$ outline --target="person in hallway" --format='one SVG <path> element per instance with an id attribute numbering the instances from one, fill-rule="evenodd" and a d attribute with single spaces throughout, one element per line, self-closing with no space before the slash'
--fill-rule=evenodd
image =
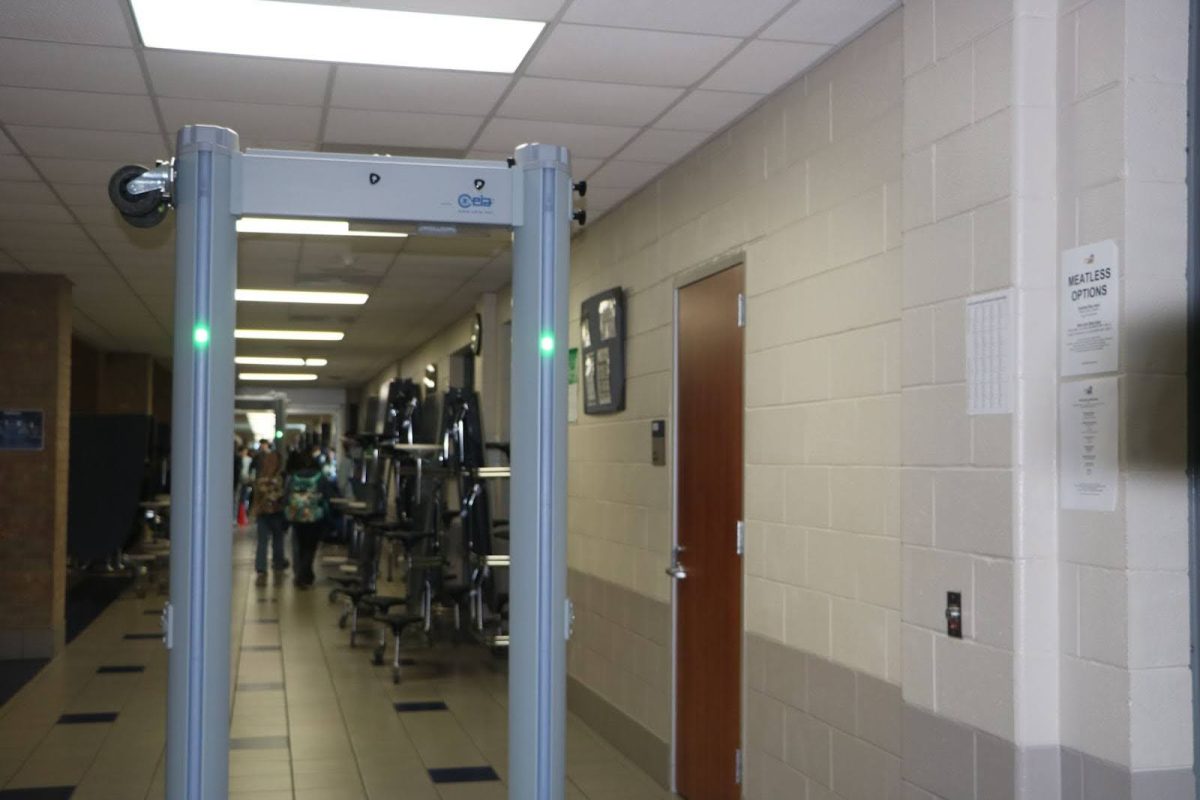
<path id="1" fill-rule="evenodd" d="M 257 586 L 265 586 L 267 578 L 267 548 L 270 541 L 273 569 L 278 573 L 286 571 L 290 565 L 284 550 L 287 521 L 284 514 L 284 477 L 281 457 L 278 453 L 269 450 L 260 453 L 252 496 L 252 511 L 256 517 L 257 543 L 255 562 Z"/>
<path id="2" fill-rule="evenodd" d="M 330 502 L 335 493 L 335 486 L 323 473 L 320 466 L 311 454 L 300 451 L 294 456 L 295 470 L 288 475 L 284 504 L 286 518 L 292 524 L 294 533 L 295 567 L 294 584 L 301 589 L 311 588 L 315 580 L 313 565 L 319 542 L 332 526 L 332 508 Z"/>

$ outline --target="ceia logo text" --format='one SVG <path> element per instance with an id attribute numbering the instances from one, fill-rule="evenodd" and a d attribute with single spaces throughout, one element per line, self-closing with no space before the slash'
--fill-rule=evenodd
<path id="1" fill-rule="evenodd" d="M 458 196 L 457 201 L 458 206 L 462 209 L 483 209 L 490 208 L 493 203 L 493 198 L 482 195 L 474 195 L 463 193 Z"/>

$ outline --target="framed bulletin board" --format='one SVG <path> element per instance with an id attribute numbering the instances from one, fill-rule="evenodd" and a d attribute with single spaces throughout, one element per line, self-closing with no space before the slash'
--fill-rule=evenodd
<path id="1" fill-rule="evenodd" d="M 608 414 L 622 411 L 625 407 L 625 365 L 624 358 L 625 318 L 623 289 L 616 287 L 597 294 L 583 301 L 581 308 L 581 327 L 580 352 L 585 414 L 591 415 Z"/>

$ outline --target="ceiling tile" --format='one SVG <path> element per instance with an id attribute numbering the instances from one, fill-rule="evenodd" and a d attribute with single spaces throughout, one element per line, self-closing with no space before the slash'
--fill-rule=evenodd
<path id="1" fill-rule="evenodd" d="M 320 122 L 321 110 L 315 107 L 258 104 L 208 100 L 191 100 L 172 98 L 160 98 L 159 103 L 168 131 L 174 131 L 188 124 L 205 123 L 220 125 L 227 127 L 251 137 L 255 136 L 285 139 L 316 138 Z"/>
<path id="2" fill-rule="evenodd" d="M 123 131 L 159 132 L 159 125 L 149 98 L 145 96 L 6 87 L 0 87 L 0 120 L 8 124 Z"/>
<path id="3" fill-rule="evenodd" d="M 527 70 L 528 74 L 547 77 L 587 80 L 602 79 L 620 83 L 682 87 L 691 85 L 706 74 L 742 42 L 736 38 L 707 36 L 582 25 L 559 24 L 551 32 Z"/>
<path id="4" fill-rule="evenodd" d="M 121 162 L 150 164 L 156 159 L 168 155 L 162 136 L 158 134 L 14 126 L 9 126 L 8 130 L 28 155 L 116 161 Z"/>
<path id="5" fill-rule="evenodd" d="M 547 21 L 554 17 L 563 4 L 564 0 L 350 0 L 348 4 L 352 6 L 389 9 L 419 12 Z"/>
<path id="6" fill-rule="evenodd" d="M 0 180 L 0 203 L 28 203 L 53 205 L 58 203 L 57 199 L 45 183 L 36 182 Z"/>
<path id="7" fill-rule="evenodd" d="M 612 160 L 607 163 L 588 178 L 589 197 L 593 188 L 603 188 L 636 189 L 651 180 L 666 167 L 663 163 L 657 163 L 617 160 Z"/>
<path id="8" fill-rule="evenodd" d="M 101 183 L 106 184 L 118 165 L 111 160 L 96 160 L 36 157 L 31 160 L 45 178 L 52 183 L 83 183 L 94 184 Z"/>
<path id="9" fill-rule="evenodd" d="M 630 2 L 626 0 L 574 0 L 563 17 L 566 22 L 691 33 L 723 35 L 744 37 L 753 34 L 791 1 L 789 0 L 739 0 L 733 14 L 728 0 L 655 0 L 651 2 Z M 834 0 L 843 3 L 847 0 Z"/>
<path id="10" fill-rule="evenodd" d="M 763 95 L 737 92 L 720 92 L 697 90 L 691 93 L 654 124 L 655 128 L 707 132 L 714 132 L 723 128 L 738 118 L 762 99 Z"/>
<path id="11" fill-rule="evenodd" d="M 750 92 L 769 94 L 801 73 L 832 49 L 828 45 L 767 41 L 752 41 L 704 82 L 701 88 L 716 90 Z"/>
<path id="12" fill-rule="evenodd" d="M 0 6 L 0 31 L 13 38 L 129 47 L 133 44 L 119 0 L 88 0 L 84 3 L 77 0 L 5 0 Z"/>
<path id="13" fill-rule="evenodd" d="M 830 44 L 841 43 L 893 8 L 901 4 L 896 0 L 856 0 L 850 3 L 843 0 L 799 0 L 796 4 L 761 34 L 761 38 Z"/>
<path id="14" fill-rule="evenodd" d="M 490 259 L 485 256 L 457 256 L 415 255 L 402 253 L 397 258 L 388 273 L 387 280 L 390 283 L 412 279 L 425 278 L 448 280 L 464 280 L 471 277 L 484 267 Z"/>
<path id="15" fill-rule="evenodd" d="M 385 148 L 434 147 L 465 148 L 483 121 L 483 117 L 340 109 L 330 109 L 324 138 L 328 141 L 365 145 L 378 145 Z"/>
<path id="16" fill-rule="evenodd" d="M 0 39 L 0 85 L 114 93 L 145 94 L 147 87 L 134 51 L 122 48 L 50 43 L 12 39 Z"/>
<path id="17" fill-rule="evenodd" d="M 579 179 L 585 177 L 603 162 L 604 158 L 583 158 L 572 152 L 571 157 L 572 174 L 574 178 Z M 470 159 L 487 160 L 504 160 L 512 156 L 512 150 L 506 153 L 483 150 L 473 150 L 465 156 Z"/>
<path id="18" fill-rule="evenodd" d="M 707 138 L 708 134 L 697 132 L 662 130 L 652 129 L 643 133 L 619 154 L 622 160 L 643 161 L 665 164 L 673 163 L 692 150 Z"/>
<path id="19" fill-rule="evenodd" d="M 145 54 L 150 78 L 156 94 L 163 97 L 255 103 L 323 106 L 330 66 L 324 63 L 158 50 L 149 50 Z"/>
<path id="20" fill-rule="evenodd" d="M 476 143 L 481 149 L 500 151 L 528 142 L 544 142 L 568 147 L 572 155 L 595 158 L 606 158 L 637 133 L 638 128 L 597 125 L 587 125 L 558 122 L 540 122 L 497 118 L 488 123 Z"/>
<path id="21" fill-rule="evenodd" d="M 40 177 L 29 162 L 24 157 L 17 155 L 0 155 L 0 180 L 29 181 L 41 181 Z"/>
<path id="22" fill-rule="evenodd" d="M 512 80 L 505 75 L 354 65 L 339 65 L 335 79 L 331 100 L 331 106 L 357 109 L 438 113 L 452 111 L 458 114 L 486 116 Z"/>
<path id="23" fill-rule="evenodd" d="M 67 209 L 58 204 L 4 203 L 0 203 L 0 220 L 7 221 L 19 221 L 69 223 L 73 221 Z M 0 241 L 0 247 L 4 242 Z"/>
<path id="24" fill-rule="evenodd" d="M 501 116 L 510 118 L 597 124 L 641 126 L 650 122 L 681 95 L 681 89 L 526 77 L 520 79 L 497 112 Z"/>

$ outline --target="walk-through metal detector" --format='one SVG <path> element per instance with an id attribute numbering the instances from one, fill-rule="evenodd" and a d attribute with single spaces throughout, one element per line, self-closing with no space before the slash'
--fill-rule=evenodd
<path id="1" fill-rule="evenodd" d="M 560 800 L 564 797 L 565 651 L 571 616 L 566 594 L 565 522 L 568 258 L 573 199 L 568 150 L 538 143 L 519 146 L 508 163 L 241 149 L 235 131 L 195 124 L 179 131 L 175 159 L 150 170 L 130 166 L 114 175 L 109 194 L 131 225 L 148 226 L 162 220 L 169 204 L 176 210 L 171 596 L 163 621 L 169 656 L 166 793 L 171 800 L 224 800 L 228 795 L 232 467 L 236 258 L 235 222 L 239 216 L 322 218 L 434 224 L 507 226 L 513 230 L 511 625 L 509 684 L 509 797 L 515 800 Z"/>

